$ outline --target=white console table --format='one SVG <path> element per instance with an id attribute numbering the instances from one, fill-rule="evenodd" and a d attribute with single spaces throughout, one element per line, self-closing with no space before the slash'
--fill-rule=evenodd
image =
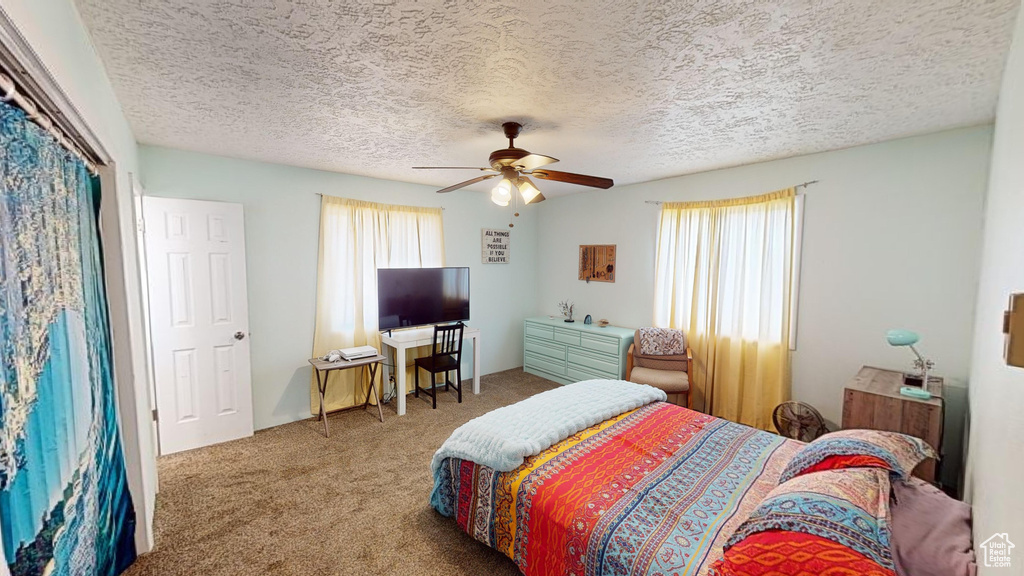
<path id="1" fill-rule="evenodd" d="M 406 349 L 433 344 L 433 327 L 417 329 L 395 331 L 390 335 L 382 333 L 382 346 L 390 346 L 395 352 L 395 373 L 397 404 L 397 414 L 401 416 L 406 413 L 406 372 L 405 367 Z M 473 347 L 473 394 L 479 394 L 480 388 L 480 329 L 466 326 L 463 332 L 463 340 L 471 340 Z M 384 383 L 389 380 L 391 369 L 385 362 L 384 371 Z"/>

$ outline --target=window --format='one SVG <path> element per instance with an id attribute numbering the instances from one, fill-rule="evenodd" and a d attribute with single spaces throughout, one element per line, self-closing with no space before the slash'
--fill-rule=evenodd
<path id="1" fill-rule="evenodd" d="M 695 368 L 690 376 L 692 392 L 709 413 L 763 428 L 770 424 L 770 413 L 776 404 L 790 397 L 789 353 L 791 333 L 799 209 L 794 189 L 790 189 L 762 196 L 714 202 L 666 203 L 662 208 L 657 252 L 654 315 L 654 325 L 683 329 L 694 352 Z"/>
<path id="2" fill-rule="evenodd" d="M 397 267 L 438 267 L 444 265 L 442 209 L 389 205 L 324 196 L 321 205 L 320 240 L 317 289 L 317 300 L 313 352 L 314 356 L 320 356 L 331 350 L 363 345 L 369 345 L 380 348 L 376 281 L 378 268 Z M 335 378 L 347 379 L 346 383 L 329 387 L 325 404 L 328 411 L 357 404 L 357 394 L 365 394 L 365 388 L 354 380 L 356 371 L 344 371 Z M 311 383 L 311 412 L 316 413 L 313 398 L 318 398 L 315 384 Z"/>

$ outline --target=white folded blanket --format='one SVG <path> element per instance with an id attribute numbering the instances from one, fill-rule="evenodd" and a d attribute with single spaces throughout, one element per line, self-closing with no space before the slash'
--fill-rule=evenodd
<path id="1" fill-rule="evenodd" d="M 498 471 L 511 471 L 521 465 L 526 457 L 538 454 L 558 442 L 578 432 L 615 416 L 650 403 L 667 399 L 666 392 L 653 387 L 620 380 L 591 380 L 574 383 L 541 393 L 514 404 L 497 409 L 472 420 L 456 429 L 435 454 L 431 464 L 435 478 L 443 460 L 447 458 L 457 458 L 471 461 Z"/>

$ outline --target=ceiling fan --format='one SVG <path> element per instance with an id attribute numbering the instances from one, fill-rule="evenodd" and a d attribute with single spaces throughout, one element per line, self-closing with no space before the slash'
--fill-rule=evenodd
<path id="1" fill-rule="evenodd" d="M 437 193 L 447 193 L 489 179 L 500 177 L 500 180 L 492 191 L 491 200 L 499 206 L 508 206 L 512 196 L 513 186 L 517 189 L 526 204 L 543 201 L 545 197 L 528 176 L 532 176 L 541 179 L 606 189 L 612 187 L 614 183 L 612 179 L 551 170 L 542 167 L 559 161 L 553 157 L 532 153 L 514 146 L 514 139 L 518 137 L 522 128 L 521 124 L 514 122 L 506 122 L 502 124 L 505 136 L 509 141 L 509 148 L 493 151 L 489 157 L 490 167 L 483 168 L 471 167 L 414 167 L 414 169 L 455 169 L 478 170 L 490 173 L 438 190 Z"/>

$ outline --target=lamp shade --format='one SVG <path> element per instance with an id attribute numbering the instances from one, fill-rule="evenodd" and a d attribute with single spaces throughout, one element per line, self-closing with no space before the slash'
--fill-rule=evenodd
<path id="1" fill-rule="evenodd" d="M 507 206 L 511 198 L 511 191 L 512 183 L 506 178 L 502 178 L 498 185 L 492 190 L 491 201 L 500 206 Z"/>
<path id="2" fill-rule="evenodd" d="M 912 331 L 900 329 L 894 329 L 887 332 L 886 337 L 890 346 L 911 346 L 917 343 L 920 339 L 919 335 Z"/>
<path id="3" fill-rule="evenodd" d="M 533 184 L 533 182 L 526 177 L 520 177 L 517 182 L 517 186 L 526 204 L 528 204 L 534 200 L 540 193 L 539 189 Z"/>

